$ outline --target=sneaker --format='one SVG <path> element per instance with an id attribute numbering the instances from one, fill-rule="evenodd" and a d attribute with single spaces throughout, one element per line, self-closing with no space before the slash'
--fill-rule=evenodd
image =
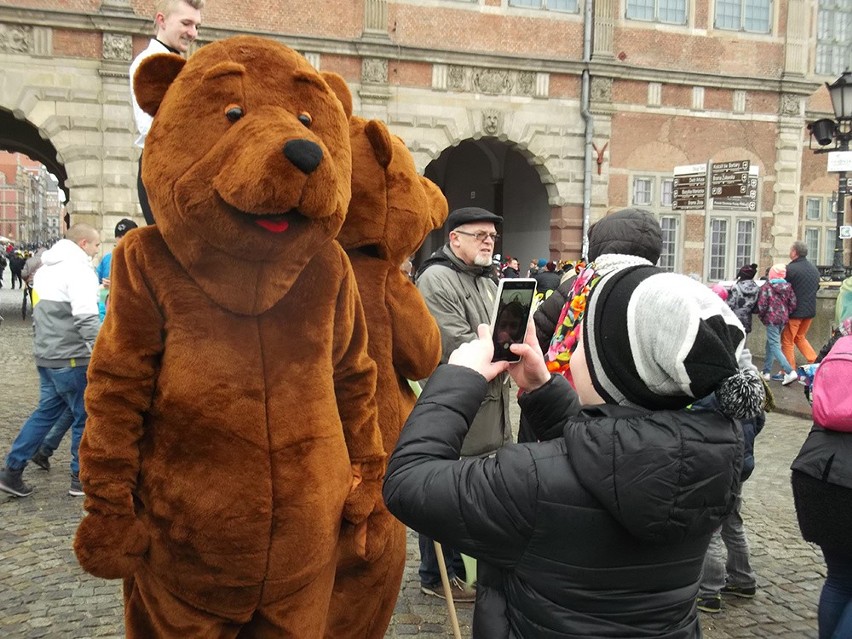
<path id="1" fill-rule="evenodd" d="M 0 472 L 0 490 L 10 494 L 16 497 L 26 497 L 32 494 L 33 489 L 22 481 L 22 475 L 23 469 L 17 470 L 13 470 L 6 468 Z"/>
<path id="2" fill-rule="evenodd" d="M 732 584 L 727 584 L 719 591 L 724 595 L 729 595 L 744 598 L 754 598 L 756 594 L 756 586 L 739 586 Z"/>
<path id="3" fill-rule="evenodd" d="M 468 585 L 457 577 L 453 577 L 450 581 L 450 585 L 453 601 L 459 603 L 474 603 L 476 595 L 476 590 Z M 436 584 L 421 584 L 421 592 L 424 594 L 437 597 L 442 599 L 446 599 L 442 583 Z"/>
<path id="4" fill-rule="evenodd" d="M 771 381 L 783 381 L 785 378 L 785 374 L 780 372 L 771 376 Z"/>
<path id="5" fill-rule="evenodd" d="M 71 496 L 84 496 L 84 492 L 81 485 L 78 475 L 73 475 L 72 473 L 70 487 L 68 493 Z"/>
<path id="6" fill-rule="evenodd" d="M 771 381 L 771 374 L 768 372 L 763 372 L 762 375 L 763 379 L 767 381 Z"/>
<path id="7" fill-rule="evenodd" d="M 46 471 L 50 471 L 50 465 L 49 456 L 44 455 L 40 450 L 34 454 L 31 459 L 32 462 L 41 468 Z"/>
<path id="8" fill-rule="evenodd" d="M 794 370 L 789 371 L 791 372 L 784 374 L 782 381 L 782 385 L 787 386 L 793 382 L 798 380 L 798 373 Z"/>
<path id="9" fill-rule="evenodd" d="M 721 595 L 715 595 L 717 596 L 703 597 L 698 597 L 697 602 L 697 610 L 707 613 L 714 614 L 721 612 L 722 604 L 721 599 Z"/>

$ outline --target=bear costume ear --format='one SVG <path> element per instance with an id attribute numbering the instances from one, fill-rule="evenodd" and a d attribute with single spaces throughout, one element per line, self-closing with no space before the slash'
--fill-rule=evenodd
<path id="1" fill-rule="evenodd" d="M 137 102 L 142 110 L 153 117 L 156 113 L 168 88 L 183 68 L 186 62 L 180 55 L 170 54 L 155 54 L 143 60 L 134 74 L 133 85 Z"/>
<path id="2" fill-rule="evenodd" d="M 348 86 L 342 76 L 335 73 L 325 71 L 320 74 L 340 101 L 342 105 L 347 118 L 351 117 L 353 113 L 353 109 L 352 96 Z"/>
<path id="3" fill-rule="evenodd" d="M 423 187 L 429 205 L 431 229 L 433 230 L 442 227 L 446 220 L 448 215 L 448 203 L 446 198 L 438 186 L 433 182 L 427 178 L 419 175 L 419 179 Z"/>
<path id="4" fill-rule="evenodd" d="M 372 148 L 377 161 L 386 170 L 390 164 L 393 157 L 393 146 L 390 134 L 383 122 L 376 120 L 369 120 L 365 127 L 365 134 Z"/>

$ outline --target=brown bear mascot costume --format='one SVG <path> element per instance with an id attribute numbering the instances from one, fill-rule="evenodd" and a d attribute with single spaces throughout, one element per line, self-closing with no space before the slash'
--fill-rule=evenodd
<path id="1" fill-rule="evenodd" d="M 440 332 L 421 295 L 399 267 L 422 243 L 429 232 L 443 225 L 448 213 L 447 201 L 435 183 L 418 175 L 412 157 L 402 140 L 390 134 L 383 123 L 352 116 L 350 123 L 353 164 L 352 197 L 347 216 L 338 238 L 350 257 L 363 303 L 368 327 L 370 356 L 377 362 L 378 376 L 376 398 L 384 447 L 388 455 L 394 450 L 400 431 L 416 400 L 406 379 L 418 380 L 429 377 L 439 363 L 441 354 Z M 380 639 L 385 636 L 401 586 L 406 554 L 406 527 L 388 513 L 392 528 L 384 553 L 376 561 L 366 562 L 355 552 L 351 538 L 352 526 L 345 526 L 341 542 L 341 553 L 326 633 L 327 639 Z M 345 103 L 349 92 L 332 81 L 333 86 Z"/>
<path id="2" fill-rule="evenodd" d="M 375 402 L 376 367 L 368 355 L 366 327 L 351 263 L 335 239 L 347 210 L 352 186 L 348 115 L 327 82 L 302 57 L 281 44 L 255 37 L 238 37 L 204 46 L 187 61 L 171 53 L 150 57 L 133 79 L 141 107 L 156 116 L 146 142 L 143 177 L 158 224 L 131 232 L 113 254 L 111 305 L 91 358 L 86 398 L 89 417 L 80 452 L 86 511 L 74 542 L 79 563 L 95 576 L 124 579 L 126 632 L 129 638 L 314 638 L 323 636 L 334 579 L 342 521 L 357 525 L 358 552 L 370 559 L 381 554 L 387 536 L 371 533 L 382 516 L 380 486 L 385 460 Z"/>

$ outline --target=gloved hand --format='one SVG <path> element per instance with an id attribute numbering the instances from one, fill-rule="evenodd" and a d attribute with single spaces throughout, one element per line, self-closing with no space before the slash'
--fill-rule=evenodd
<path id="1" fill-rule="evenodd" d="M 360 524 L 374 511 L 377 505 L 383 503 L 381 491 L 383 478 L 386 466 L 384 456 L 380 459 L 352 463 L 353 482 L 349 496 L 345 499 L 343 514 L 345 520 L 354 524 Z"/>
<path id="2" fill-rule="evenodd" d="M 150 535 L 140 520 L 133 516 L 87 514 L 80 523 L 74 541 L 74 551 L 82 568 L 92 575 L 106 579 L 128 578 L 135 573 L 150 545 Z"/>
<path id="3" fill-rule="evenodd" d="M 368 562 L 372 562 L 382 556 L 390 536 L 395 519 L 387 509 L 384 504 L 380 502 L 366 520 L 354 526 L 353 537 L 354 552 L 359 557 Z"/>

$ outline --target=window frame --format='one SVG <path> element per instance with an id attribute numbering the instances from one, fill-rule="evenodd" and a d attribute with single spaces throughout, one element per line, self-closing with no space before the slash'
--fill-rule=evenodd
<path id="1" fill-rule="evenodd" d="M 749 213 L 741 211 L 728 211 L 712 210 L 707 213 L 705 231 L 705 244 L 706 248 L 704 269 L 707 282 L 732 281 L 737 271 L 744 264 L 758 262 L 760 238 L 760 217 L 755 213 Z M 726 236 L 722 245 L 723 251 L 720 257 L 714 253 L 714 222 L 724 222 L 726 227 Z M 740 253 L 740 227 L 741 223 L 749 223 L 751 227 L 751 236 L 747 255 Z M 714 265 L 714 261 L 722 262 Z M 721 271 L 722 276 L 717 278 Z"/>
<path id="2" fill-rule="evenodd" d="M 645 0 L 653 4 L 652 10 L 653 16 L 652 18 L 639 17 L 634 15 L 630 15 L 632 0 L 625 0 L 624 11 L 624 16 L 626 20 L 648 23 L 656 23 L 675 26 L 688 26 L 690 18 L 690 14 L 691 4 L 690 0 L 675 0 L 682 2 L 683 8 L 683 21 L 673 21 L 660 18 L 661 13 L 660 4 L 661 0 Z"/>
<path id="3" fill-rule="evenodd" d="M 524 0 L 508 0 L 507 5 L 509 9 L 536 11 L 546 11 L 569 15 L 574 14 L 578 14 L 580 9 L 580 0 L 566 0 L 574 3 L 574 9 L 555 9 L 548 6 L 548 3 L 555 0 L 536 0 L 540 6 L 518 5 L 513 3 Z"/>
<path id="4" fill-rule="evenodd" d="M 768 3 L 768 11 L 765 31 L 760 31 L 746 28 L 747 17 L 749 10 L 749 2 L 759 2 L 763 0 L 723 0 L 715 0 L 713 10 L 713 28 L 722 31 L 741 33 L 756 35 L 772 35 L 773 33 L 776 5 L 775 0 L 766 0 Z M 739 4 L 739 11 L 738 20 L 739 24 L 736 28 L 727 26 L 720 26 L 719 19 L 719 10 L 720 6 L 727 6 L 724 3 L 734 4 L 735 2 Z"/>

